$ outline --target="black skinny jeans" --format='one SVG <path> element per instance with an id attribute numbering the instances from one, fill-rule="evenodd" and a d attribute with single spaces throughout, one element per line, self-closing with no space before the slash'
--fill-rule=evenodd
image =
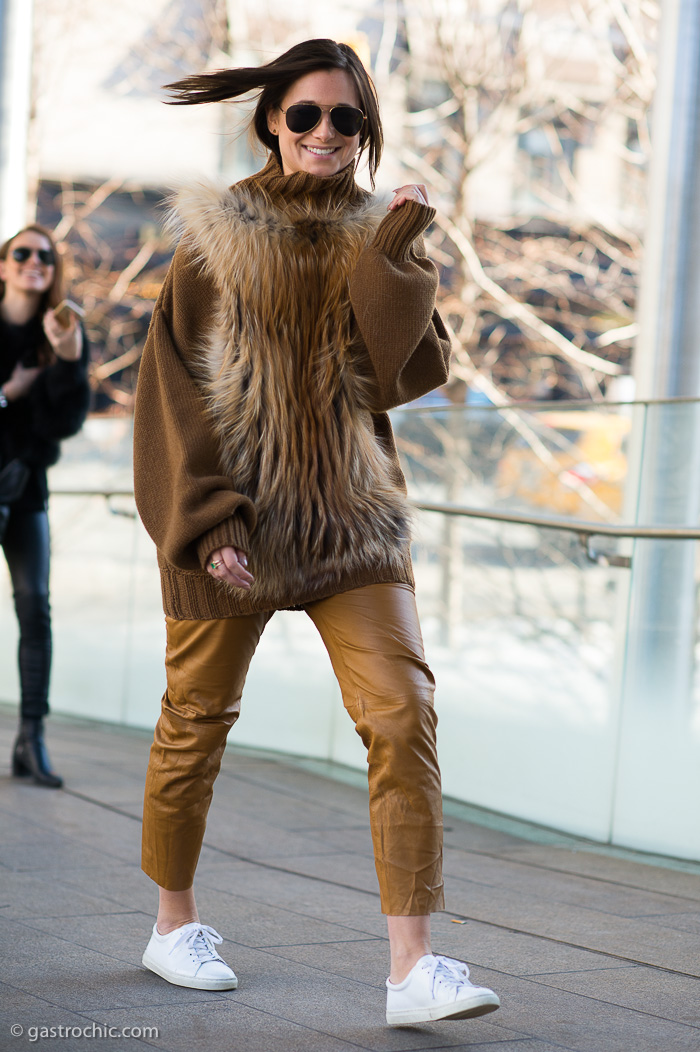
<path id="1" fill-rule="evenodd" d="M 12 580 L 15 608 L 20 630 L 18 654 L 21 694 L 20 714 L 22 718 L 41 718 L 49 712 L 48 697 L 52 650 L 49 591 L 50 541 L 47 511 L 16 511 L 12 510 L 2 545 Z"/>

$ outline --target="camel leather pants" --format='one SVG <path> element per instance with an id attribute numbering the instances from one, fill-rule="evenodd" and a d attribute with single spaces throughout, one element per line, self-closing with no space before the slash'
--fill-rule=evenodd
<path id="1" fill-rule="evenodd" d="M 433 705 L 434 679 L 426 664 L 413 591 L 407 584 L 373 584 L 316 602 L 304 608 L 320 633 L 342 691 L 343 702 L 368 752 L 370 823 L 383 913 L 396 916 L 423 915 L 444 908 L 442 877 L 442 817 L 440 776 L 436 752 L 436 716 Z M 167 687 L 151 751 L 145 791 L 142 867 L 160 887 L 175 891 L 191 888 L 205 832 L 206 819 L 228 732 L 237 719 L 248 666 L 271 612 L 217 620 L 167 620 Z"/>

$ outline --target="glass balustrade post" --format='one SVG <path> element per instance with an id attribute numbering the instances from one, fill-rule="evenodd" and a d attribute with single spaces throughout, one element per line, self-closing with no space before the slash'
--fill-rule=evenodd
<path id="1" fill-rule="evenodd" d="M 32 116 L 31 79 L 33 14 L 33 0 L 0 0 L 0 242 L 34 217 L 35 205 L 28 191 L 29 172 L 28 163 L 31 144 L 30 127 Z"/>
<path id="2" fill-rule="evenodd" d="M 613 839 L 662 852 L 689 855 L 700 850 L 700 834 L 691 802 L 700 792 L 700 742 L 694 739 L 689 721 L 696 618 L 695 542 L 639 540 L 634 544 L 624 672 L 618 774 L 614 804 Z M 635 362 L 638 399 L 700 395 L 700 127 L 700 8 L 695 0 L 668 0 L 663 4 L 658 86 L 654 105 L 653 142 L 644 274 L 640 294 L 640 331 Z M 639 525 L 695 526 L 700 518 L 700 410 L 697 403 L 649 406 L 642 453 L 630 479 Z"/>

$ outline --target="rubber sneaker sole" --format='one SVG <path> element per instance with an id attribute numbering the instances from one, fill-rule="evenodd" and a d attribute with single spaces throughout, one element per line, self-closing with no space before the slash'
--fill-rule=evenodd
<path id="1" fill-rule="evenodd" d="M 398 1010 L 386 1010 L 386 1020 L 389 1025 L 402 1025 L 441 1020 L 456 1020 L 481 1016 L 496 1011 L 500 1006 L 500 1001 L 495 994 L 490 993 L 478 996 L 472 999 L 468 1005 L 450 1004 L 443 1004 L 432 1007 Z"/>
<path id="2" fill-rule="evenodd" d="M 142 963 L 145 967 L 172 984 L 187 988 L 219 991 L 220 990 L 238 989 L 238 980 L 235 976 L 231 979 L 199 979 L 195 977 L 191 979 L 169 971 L 161 967 L 149 957 L 146 951 L 142 958 Z"/>

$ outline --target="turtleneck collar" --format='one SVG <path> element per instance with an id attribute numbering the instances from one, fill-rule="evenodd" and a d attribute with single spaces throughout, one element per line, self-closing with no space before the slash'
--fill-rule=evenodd
<path id="1" fill-rule="evenodd" d="M 262 192 L 272 201 L 278 203 L 291 202 L 302 198 L 317 205 L 326 207 L 347 203 L 353 204 L 362 202 L 369 195 L 355 183 L 355 160 L 332 176 L 318 176 L 301 170 L 286 176 L 276 156 L 271 153 L 266 164 L 262 170 L 236 184 L 236 188 Z"/>

